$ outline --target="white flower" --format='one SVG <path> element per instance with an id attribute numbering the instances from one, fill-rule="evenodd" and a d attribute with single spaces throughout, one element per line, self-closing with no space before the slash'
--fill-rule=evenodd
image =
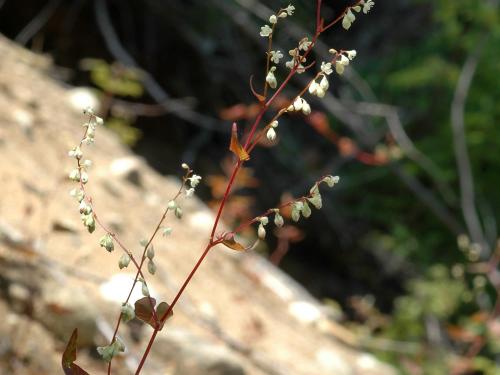
<path id="1" fill-rule="evenodd" d="M 80 181 L 80 171 L 77 169 L 75 169 L 71 171 L 69 175 L 69 179 L 73 181 L 78 182 Z"/>
<path id="2" fill-rule="evenodd" d="M 351 61 L 344 55 L 340 55 L 340 59 L 336 61 L 336 70 L 338 74 L 343 74 L 345 67 L 349 65 L 349 61 Z"/>
<path id="3" fill-rule="evenodd" d="M 293 59 L 291 60 L 286 62 L 285 66 L 289 69 L 292 70 L 295 65 L 295 60 Z"/>
<path id="4" fill-rule="evenodd" d="M 88 159 L 86 159 L 85 161 L 84 159 L 83 166 L 86 168 L 90 168 L 92 165 L 92 161 Z"/>
<path id="5" fill-rule="evenodd" d="M 86 184 L 87 183 L 89 178 L 87 173 L 82 171 L 81 174 L 81 176 L 80 181 L 84 184 Z"/>
<path id="6" fill-rule="evenodd" d="M 276 212 L 275 215 L 274 222 L 277 227 L 282 227 L 284 223 L 284 219 L 283 218 L 279 213 L 280 212 Z"/>
<path id="7" fill-rule="evenodd" d="M 319 85 L 316 90 L 316 95 L 318 98 L 322 98 L 324 97 L 326 93 L 325 89 L 322 88 L 321 85 Z"/>
<path id="8" fill-rule="evenodd" d="M 338 53 L 336 49 L 331 48 L 328 52 L 331 54 L 337 54 Z"/>
<path id="9" fill-rule="evenodd" d="M 271 67 L 266 77 L 266 81 L 269 85 L 273 89 L 277 87 L 277 82 L 274 72 L 276 69 L 276 67 Z"/>
<path id="10" fill-rule="evenodd" d="M 330 187 L 332 187 L 339 182 L 340 178 L 339 176 L 332 176 L 330 175 L 323 178 L 322 182 L 324 182 Z"/>
<path id="11" fill-rule="evenodd" d="M 291 5 L 288 5 L 285 9 L 285 10 L 287 13 L 287 14 L 291 16 L 291 14 L 292 16 L 295 9 L 295 7 L 294 6 L 290 4 Z"/>
<path id="12" fill-rule="evenodd" d="M 277 23 L 277 19 L 276 15 L 271 15 L 269 19 L 269 21 L 271 24 L 275 24 Z"/>
<path id="13" fill-rule="evenodd" d="M 267 24 L 262 27 L 261 28 L 260 35 L 263 37 L 268 37 L 272 34 L 272 30 Z"/>
<path id="14" fill-rule="evenodd" d="M 309 86 L 308 90 L 310 94 L 315 95 L 316 93 L 316 91 L 319 86 L 316 82 L 315 79 Z"/>
<path id="15" fill-rule="evenodd" d="M 279 50 L 277 51 L 270 51 L 270 60 L 275 63 L 278 64 L 281 58 L 283 58 L 284 55 Z"/>
<path id="16" fill-rule="evenodd" d="M 293 103 L 294 110 L 296 111 L 300 111 L 302 109 L 303 101 L 301 97 L 299 97 L 301 96 L 297 97 Z"/>
<path id="17" fill-rule="evenodd" d="M 269 220 L 267 216 L 263 216 L 259 218 L 258 219 L 258 220 L 261 224 L 265 226 L 266 225 L 268 224 Z"/>
<path id="18" fill-rule="evenodd" d="M 319 85 L 321 89 L 325 91 L 328 90 L 329 86 L 329 83 L 327 78 L 325 77 L 327 76 L 323 76 L 322 80 L 321 80 Z"/>
<path id="19" fill-rule="evenodd" d="M 348 58 L 350 59 L 348 60 L 352 60 L 356 57 L 357 53 L 356 50 L 351 50 L 349 51 L 345 51 L 345 54 L 346 52 Z"/>
<path id="20" fill-rule="evenodd" d="M 348 9 L 345 16 L 344 17 L 342 23 L 343 28 L 347 30 L 350 28 L 355 19 L 355 15 L 352 13 L 351 9 Z"/>
<path id="21" fill-rule="evenodd" d="M 305 72 L 305 67 L 301 64 L 298 65 L 296 70 L 298 74 L 301 74 Z"/>
<path id="22" fill-rule="evenodd" d="M 373 0 L 368 0 L 364 3 L 363 8 L 363 13 L 366 14 L 368 13 L 375 4 Z"/>
<path id="23" fill-rule="evenodd" d="M 189 188 L 191 189 L 187 189 L 185 192 L 186 197 L 190 197 L 193 196 L 195 189 L 193 188 Z"/>
<path id="24" fill-rule="evenodd" d="M 329 63 L 322 62 L 321 66 L 321 70 L 324 74 L 329 75 L 333 72 L 332 68 L 331 63 L 327 62 Z"/>
<path id="25" fill-rule="evenodd" d="M 202 178 L 201 176 L 194 174 L 187 180 L 190 180 L 190 184 L 192 188 L 195 188 L 200 182 Z"/>
<path id="26" fill-rule="evenodd" d="M 261 239 L 265 239 L 266 233 L 266 231 L 263 225 L 261 223 L 258 228 L 258 237 Z"/>
<path id="27" fill-rule="evenodd" d="M 304 115 L 309 115 L 311 112 L 311 108 L 309 104 L 303 98 L 302 100 L 302 111 Z"/>
<path id="28" fill-rule="evenodd" d="M 277 128 L 279 123 L 277 122 L 279 121 L 275 120 L 271 122 L 270 125 L 272 128 Z"/>
<path id="29" fill-rule="evenodd" d="M 76 147 L 74 148 L 68 152 L 68 155 L 71 157 L 75 157 L 77 159 L 81 159 L 83 155 L 82 151 L 81 151 L 80 147 Z"/>
<path id="30" fill-rule="evenodd" d="M 298 49 L 300 50 L 307 51 L 310 47 L 312 44 L 312 42 L 308 40 L 308 37 L 306 37 L 300 40 Z"/>
<path id="31" fill-rule="evenodd" d="M 267 139 L 272 142 L 276 139 L 276 132 L 273 127 L 269 128 L 266 134 Z"/>
<path id="32" fill-rule="evenodd" d="M 190 168 L 188 164 L 184 163 L 182 163 L 181 166 L 183 169 L 189 170 Z"/>

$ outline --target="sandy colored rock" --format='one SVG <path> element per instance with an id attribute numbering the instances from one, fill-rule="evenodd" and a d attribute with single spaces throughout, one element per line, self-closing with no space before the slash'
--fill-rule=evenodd
<path id="1" fill-rule="evenodd" d="M 118 246 L 111 254 L 99 246 L 102 229 L 90 235 L 81 224 L 78 204 L 68 193 L 75 185 L 66 178 L 75 164 L 66 154 L 80 140 L 84 115 L 67 104 L 68 89 L 47 77 L 51 66 L 45 59 L 23 50 L 0 36 L 0 177 L 0 222 L 11 233 L 0 237 L 0 264 L 7 264 L 4 280 L 34 287 L 34 314 L 15 315 L 4 303 L 4 309 L 16 319 L 29 320 L 38 332 L 20 340 L 16 331 L 2 327 L 0 367 L 1 373 L 52 375 L 61 371 L 52 367 L 53 358 L 59 359 L 65 344 L 63 338 L 71 328 L 83 322 L 82 344 L 106 345 L 119 312 L 120 302 L 102 298 L 100 288 L 120 272 L 116 264 L 122 253 Z M 160 344 L 146 364 L 143 374 L 174 374 L 177 368 L 191 374 L 211 372 L 205 365 L 210 362 L 218 369 L 218 359 L 223 358 L 227 371 L 220 374 L 275 375 L 338 375 L 340 370 L 350 374 L 393 374 L 390 368 L 322 332 L 317 323 L 327 318 L 321 305 L 302 288 L 269 264 L 260 267 L 253 253 L 235 253 L 223 248 L 214 248 L 188 287 L 175 309 L 173 316 L 159 335 Z M 139 239 L 150 236 L 167 203 L 179 188 L 179 179 L 161 176 L 142 162 L 127 171 L 125 178 L 113 176 L 110 172 L 114 161 L 135 158 L 107 128 L 98 128 L 96 135 L 96 145 L 84 149 L 85 157 L 93 161 L 88 188 L 100 220 L 106 225 L 116 228 L 120 239 L 136 256 L 140 257 Z M 155 239 L 157 273 L 147 279 L 158 301 L 170 301 L 200 255 L 207 241 L 213 214 L 196 197 L 180 202 L 184 213 L 182 221 L 168 214 L 165 225 L 172 227 L 172 235 Z M 114 374 L 132 374 L 145 346 L 152 328 L 143 327 L 131 336 L 131 324 L 121 326 L 119 333 L 127 347 L 127 356 L 116 361 Z M 193 341 L 179 349 L 185 361 L 181 364 L 168 361 L 168 352 L 160 343 L 174 339 L 168 335 L 177 330 L 184 330 L 204 344 L 198 348 Z M 78 363 L 93 375 L 105 373 L 105 365 L 84 349 L 79 352 Z M 82 320 L 70 313 L 76 309 L 65 303 L 69 301 L 89 309 Z M 308 311 L 307 322 L 297 320 L 296 311 Z M 47 338 L 47 346 L 37 347 L 36 335 Z M 14 352 L 2 348 L 6 341 L 9 348 L 20 345 Z M 9 366 L 13 361 L 18 366 L 13 373 Z M 131 170 L 138 172 L 135 177 L 129 178 Z M 63 319 L 59 315 L 66 312 L 70 314 Z M 34 361 L 21 361 L 28 356 Z M 45 364 L 39 357 L 48 358 Z M 126 273 L 134 270 L 130 265 Z"/>

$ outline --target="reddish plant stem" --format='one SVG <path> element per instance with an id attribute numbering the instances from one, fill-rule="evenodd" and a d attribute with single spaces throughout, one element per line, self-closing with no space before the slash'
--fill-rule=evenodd
<path id="1" fill-rule="evenodd" d="M 167 207 L 164 212 L 155 229 L 153 233 L 144 248 L 140 264 L 137 267 L 137 271 L 133 283 L 126 300 L 125 305 L 130 300 L 131 296 L 140 276 L 145 280 L 144 276 L 142 273 L 142 267 L 145 261 L 146 257 L 145 255 L 148 248 L 151 244 L 162 225 L 170 209 Z M 111 342 L 111 344 L 115 341 L 117 334 L 119 328 L 123 317 L 122 313 L 120 312 Z M 157 326 L 161 325 L 157 315 L 156 311 L 151 299 L 149 299 L 150 304 L 152 311 L 153 317 Z M 177 193 L 173 198 L 174 202 L 180 195 L 185 184 L 186 180 L 186 176 L 191 172 L 189 170 L 186 175 L 183 179 L 183 182 Z M 108 375 L 112 375 L 111 374 L 112 359 L 108 365 Z"/>
<path id="2" fill-rule="evenodd" d="M 210 241 L 195 265 L 191 271 L 181 287 L 167 310 L 164 314 L 160 319 L 162 322 L 172 312 L 174 307 L 192 278 L 203 261 L 209 252 L 211 248 L 221 242 L 219 241 L 214 242 Z M 138 375 L 140 372 L 150 351 L 155 339 L 158 332 L 161 329 L 157 326 L 154 331 L 149 341 L 146 349 L 140 362 L 135 374 Z"/>
<path id="3" fill-rule="evenodd" d="M 209 242 L 205 249 L 179 290 L 167 310 L 160 319 L 161 322 L 168 317 L 171 312 L 194 275 L 212 248 L 223 241 L 223 239 L 214 240 L 214 238 L 223 210 L 228 199 L 236 177 L 243 163 L 243 160 L 238 160 L 234 167 L 223 198 L 220 204 L 211 232 Z M 284 89 L 298 69 L 299 63 L 298 61 L 280 86 L 274 93 L 272 97 L 263 105 L 256 118 L 247 137 L 246 141 L 243 147 L 248 152 L 255 133 L 263 117 L 273 102 Z M 339 17 L 325 28 L 322 27 L 321 10 L 321 6 L 322 0 L 317 0 L 316 21 L 316 31 L 311 44 L 303 55 L 304 59 L 311 51 L 318 37 L 323 31 L 332 26 L 343 17 Z M 135 374 L 139 375 L 150 352 L 156 337 L 159 331 L 159 325 L 154 330 L 147 345 Z"/>

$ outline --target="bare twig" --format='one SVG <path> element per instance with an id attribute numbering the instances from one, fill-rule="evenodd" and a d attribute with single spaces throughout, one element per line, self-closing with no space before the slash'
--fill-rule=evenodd
<path id="1" fill-rule="evenodd" d="M 52 0 L 47 3 L 35 17 L 27 24 L 15 38 L 15 41 L 20 44 L 25 45 L 33 36 L 37 34 L 40 30 L 47 22 L 53 14 L 61 2 L 61 0 Z M 0 2 L 0 9 L 2 6 L 4 2 Z"/>
<path id="2" fill-rule="evenodd" d="M 484 256 L 489 253 L 488 245 L 485 239 L 477 210 L 475 201 L 474 184 L 471 165 L 466 143 L 464 114 L 466 101 L 484 44 L 484 42 L 478 44 L 474 50 L 469 54 L 463 67 L 456 87 L 451 107 L 451 122 L 453 134 L 453 143 L 457 168 L 457 172 L 459 177 L 461 205 L 463 216 L 469 233 L 473 241 L 482 245 L 482 249 Z"/>
<path id="3" fill-rule="evenodd" d="M 121 43 L 111 21 L 105 0 L 94 0 L 95 17 L 100 31 L 111 54 L 116 59 L 126 66 L 141 70 L 143 78 L 143 83 L 146 90 L 159 105 L 162 105 L 170 99 L 170 96 L 149 73 L 141 69 L 134 59 L 125 49 Z M 196 112 L 189 108 L 183 107 L 167 107 L 166 109 L 174 114 L 178 117 L 192 124 L 215 131 L 224 131 L 223 126 L 217 126 L 217 120 L 205 115 Z"/>

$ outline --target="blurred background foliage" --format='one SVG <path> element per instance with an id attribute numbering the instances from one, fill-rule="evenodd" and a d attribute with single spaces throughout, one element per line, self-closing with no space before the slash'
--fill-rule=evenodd
<path id="1" fill-rule="evenodd" d="M 500 324 L 497 317 L 498 261 L 494 255 L 498 234 L 500 145 L 500 16 L 498 0 L 380 0 L 368 16 L 359 17 L 349 32 L 338 28 L 323 37 L 324 46 L 358 50 L 358 58 L 343 79 L 335 78 L 331 96 L 311 104 L 315 110 L 307 120 L 293 115 L 280 122 L 278 146 L 263 143 L 240 176 L 233 202 L 228 206 L 225 221 L 235 224 L 272 206 L 288 195 L 301 195 L 321 173 L 341 175 L 341 183 L 323 200 L 326 208 L 301 225 L 284 227 L 261 251 L 309 288 L 319 298 L 339 301 L 343 311 L 342 319 L 354 328 L 362 344 L 409 374 L 499 374 Z M 213 207 L 221 196 L 231 161 L 227 152 L 230 124 L 234 119 L 244 126 L 255 115 L 256 105 L 247 84 L 252 73 L 256 82 L 263 82 L 265 41 L 257 34 L 271 11 L 289 3 L 257 0 L 114 1 L 94 0 L 0 1 L 0 32 L 35 50 L 52 55 L 56 65 L 53 75 L 70 84 L 97 87 L 107 124 L 162 174 L 177 174 L 181 161 L 189 162 L 207 183 L 200 196 Z M 484 242 L 472 237 L 464 218 L 460 188 L 451 112 L 460 79 L 467 59 L 476 60 L 463 109 L 466 139 L 473 175 L 476 205 Z M 274 38 L 283 52 L 312 30 L 315 1 L 295 0 L 296 12 Z M 331 19 L 352 1 L 324 1 L 324 16 Z M 299 77 L 285 93 L 284 101 L 303 83 Z M 321 61 L 321 45 L 316 58 Z"/>

